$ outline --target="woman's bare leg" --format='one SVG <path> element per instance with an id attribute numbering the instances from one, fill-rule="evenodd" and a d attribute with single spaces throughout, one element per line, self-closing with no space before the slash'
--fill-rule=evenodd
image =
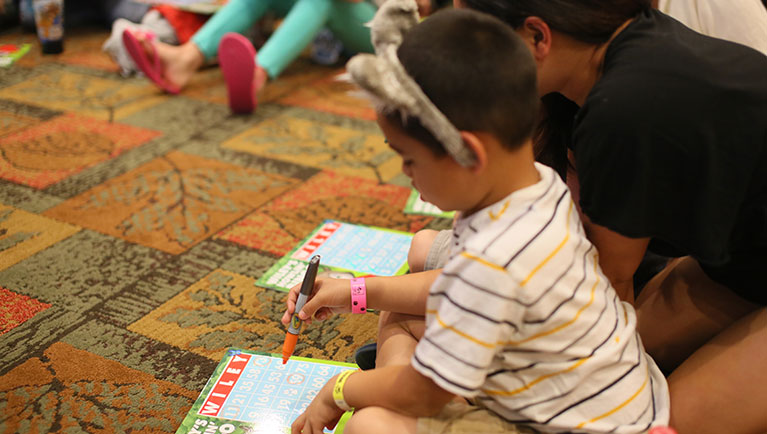
<path id="1" fill-rule="evenodd" d="M 676 369 L 669 378 L 671 397 L 671 425 L 681 434 L 767 434 L 767 344 L 767 309 L 761 308 L 736 322 L 702 347 Z"/>
<path id="2" fill-rule="evenodd" d="M 727 433 L 732 434 L 748 433 L 759 434 L 767 432 L 767 414 L 765 405 L 767 392 L 767 310 L 741 298 L 731 291 L 709 279 L 695 260 L 688 257 L 675 260 L 647 284 L 637 300 L 638 330 L 647 350 L 662 368 L 673 373 L 668 379 L 671 395 L 671 425 L 681 434 Z"/>
<path id="3" fill-rule="evenodd" d="M 647 283 L 635 303 L 638 320 L 638 330 L 646 348 L 661 368 L 668 372 L 674 369 L 704 344 L 738 320 L 755 310 L 758 306 L 743 299 L 727 288 L 714 282 L 708 278 L 695 260 L 689 257 L 672 260 L 667 267 Z"/>

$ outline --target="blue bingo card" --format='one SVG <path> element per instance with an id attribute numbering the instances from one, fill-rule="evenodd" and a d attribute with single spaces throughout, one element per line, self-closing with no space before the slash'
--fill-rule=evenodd
<path id="1" fill-rule="evenodd" d="M 306 260 L 314 255 L 320 255 L 324 264 L 333 267 L 369 274 L 374 274 L 388 276 L 395 275 L 407 260 L 407 255 L 412 238 L 411 234 L 378 229 L 376 228 L 330 221 L 325 223 L 323 227 L 316 236 L 305 243 L 293 256 L 297 259 Z"/>
<path id="2" fill-rule="evenodd" d="M 307 358 L 293 357 L 283 366 L 281 357 L 238 349 L 230 349 L 211 377 L 179 428 L 175 434 L 211 433 L 231 434 L 246 433 L 281 434 L 290 432 L 290 425 L 308 406 L 319 391 L 331 377 L 345 370 L 357 369 L 356 365 Z M 334 430 L 326 433 L 342 432 L 341 424 Z"/>
<path id="3" fill-rule="evenodd" d="M 326 220 L 318 227 L 293 250 L 274 265 L 257 281 L 255 285 L 286 291 L 302 281 L 310 258 L 314 255 L 321 255 L 320 272 L 331 271 L 349 273 L 345 278 L 373 275 L 382 276 L 404 275 L 408 270 L 407 257 L 413 234 L 389 229 L 360 225 L 330 220 Z"/>

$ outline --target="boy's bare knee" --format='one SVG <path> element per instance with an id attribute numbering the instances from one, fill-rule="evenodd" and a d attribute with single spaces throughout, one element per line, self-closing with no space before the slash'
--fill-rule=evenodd
<path id="1" fill-rule="evenodd" d="M 415 323 L 419 325 L 424 321 L 424 317 L 387 311 L 381 311 L 379 315 L 379 324 L 378 322 L 379 331 L 386 330 L 396 330 L 396 332 L 404 332 L 418 338 L 420 338 L 413 329 L 413 324 Z"/>
<path id="2" fill-rule="evenodd" d="M 376 367 L 382 367 L 394 364 L 400 365 L 409 364 L 417 343 L 421 338 L 425 330 L 425 320 L 423 316 L 419 316 L 388 312 L 381 312 L 379 323 L 376 358 Z"/>
<path id="3" fill-rule="evenodd" d="M 410 433 L 415 433 L 417 425 L 417 419 L 411 418 L 380 407 L 367 407 L 356 411 L 347 423 L 344 429 L 344 434 L 367 434 Z"/>
<path id="4" fill-rule="evenodd" d="M 438 233 L 438 231 L 429 229 L 425 229 L 417 232 L 413 237 L 410 248 L 408 252 L 408 264 L 411 272 L 419 272 L 424 271 L 426 260 L 434 240 Z"/>
<path id="5" fill-rule="evenodd" d="M 378 407 L 368 407 L 356 411 L 344 427 L 344 433 L 351 434 L 365 433 L 370 434 L 377 432 L 377 430 L 381 425 L 382 409 Z"/>

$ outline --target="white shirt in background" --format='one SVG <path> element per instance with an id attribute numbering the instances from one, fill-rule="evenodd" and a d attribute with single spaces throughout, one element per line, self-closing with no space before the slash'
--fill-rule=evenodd
<path id="1" fill-rule="evenodd" d="M 717 38 L 727 40 L 751 47 L 767 55 L 767 10 L 760 0 L 658 0 L 658 10 L 676 19 L 697 32 Z"/>

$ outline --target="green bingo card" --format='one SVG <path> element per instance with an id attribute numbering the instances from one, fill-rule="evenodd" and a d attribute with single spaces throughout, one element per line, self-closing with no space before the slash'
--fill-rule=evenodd
<path id="1" fill-rule="evenodd" d="M 356 365 L 308 358 L 292 357 L 284 366 L 280 356 L 232 348 L 228 350 L 175 434 L 281 434 L 290 432 L 290 426 L 297 416 L 305 410 L 319 391 L 331 377 L 345 370 L 357 369 Z M 326 433 L 341 433 L 346 419 L 351 415 L 346 414 L 335 429 Z"/>

